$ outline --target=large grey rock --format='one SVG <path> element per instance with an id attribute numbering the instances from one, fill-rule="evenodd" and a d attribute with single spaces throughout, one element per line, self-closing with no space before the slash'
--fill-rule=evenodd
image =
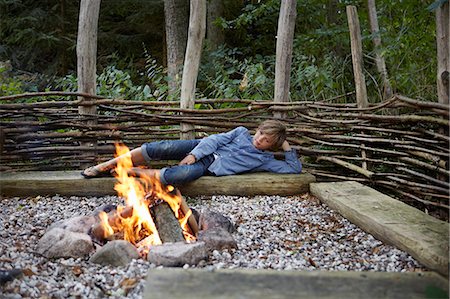
<path id="1" fill-rule="evenodd" d="M 37 247 L 37 251 L 48 258 L 69 257 L 84 257 L 93 251 L 94 247 L 90 237 L 86 234 L 82 233 L 74 232 L 59 228 L 53 228 L 45 233 L 38 243 Z"/>
<path id="2" fill-rule="evenodd" d="M 93 216 L 98 217 L 99 213 L 102 212 L 108 213 L 112 211 L 117 209 L 117 205 L 111 204 L 105 204 L 95 209 L 92 213 Z"/>
<path id="3" fill-rule="evenodd" d="M 75 217 L 56 222 L 51 225 L 48 229 L 48 231 L 53 230 L 51 229 L 57 228 L 64 229 L 72 232 L 85 233 L 87 234 L 92 225 L 96 223 L 97 219 L 93 216 L 77 216 Z"/>
<path id="4" fill-rule="evenodd" d="M 200 214 L 199 221 L 199 229 L 202 230 L 207 230 L 220 228 L 229 231 L 227 232 L 232 232 L 236 229 L 230 219 L 218 212 L 207 209 L 203 209 Z"/>
<path id="5" fill-rule="evenodd" d="M 208 256 L 205 243 L 197 241 L 198 242 L 190 243 L 179 242 L 173 243 L 167 243 L 151 247 L 149 253 L 147 257 L 148 261 L 155 264 L 170 267 L 175 267 L 182 266 L 186 264 L 195 265 L 202 260 L 206 260 Z"/>
<path id="6" fill-rule="evenodd" d="M 139 254 L 136 247 L 127 241 L 123 240 L 117 240 L 109 242 L 104 246 L 95 252 L 93 256 L 89 260 L 90 262 L 105 265 L 120 266 L 124 266 L 130 263 L 134 259 L 139 258 Z"/>
<path id="7" fill-rule="evenodd" d="M 215 250 L 232 249 L 238 249 L 237 243 L 231 234 L 227 231 L 221 228 L 214 228 L 207 230 L 199 231 L 198 236 L 198 241 L 203 241 L 206 245 L 208 252 L 211 252 Z"/>

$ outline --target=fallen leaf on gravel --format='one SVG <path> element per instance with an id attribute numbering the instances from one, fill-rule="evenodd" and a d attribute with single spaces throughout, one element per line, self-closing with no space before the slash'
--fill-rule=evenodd
<path id="1" fill-rule="evenodd" d="M 119 285 L 125 289 L 130 289 L 134 287 L 135 287 L 138 282 L 138 280 L 133 278 L 126 278 L 128 279 L 124 279 Z"/>
<path id="2" fill-rule="evenodd" d="M 24 268 L 22 271 L 23 274 L 28 277 L 35 275 L 37 274 L 35 273 L 29 268 Z"/>
<path id="3" fill-rule="evenodd" d="M 81 267 L 79 266 L 74 266 L 72 269 L 72 273 L 76 276 L 78 277 L 79 276 L 83 273 L 83 271 Z"/>
<path id="4" fill-rule="evenodd" d="M 372 251 L 373 254 L 377 254 L 381 249 L 381 247 L 379 246 L 377 247 L 375 247 Z"/>
<path id="5" fill-rule="evenodd" d="M 315 267 L 317 267 L 316 263 L 309 257 L 308 256 L 308 260 L 311 265 Z"/>

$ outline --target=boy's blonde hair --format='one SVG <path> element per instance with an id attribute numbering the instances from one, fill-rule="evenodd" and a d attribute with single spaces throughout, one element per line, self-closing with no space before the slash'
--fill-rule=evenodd
<path id="1" fill-rule="evenodd" d="M 259 125 L 258 130 L 262 133 L 266 134 L 272 137 L 274 142 L 272 149 L 276 149 L 281 147 L 286 138 L 287 133 L 286 132 L 286 126 L 279 121 L 275 120 L 266 120 Z"/>

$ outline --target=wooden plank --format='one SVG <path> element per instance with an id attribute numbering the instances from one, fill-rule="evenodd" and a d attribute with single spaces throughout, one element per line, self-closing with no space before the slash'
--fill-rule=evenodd
<path id="1" fill-rule="evenodd" d="M 204 269 L 187 269 L 165 268 L 158 271 L 149 271 L 147 277 L 143 295 L 143 299 L 164 299 L 169 298 L 173 299 L 198 298 L 207 299 L 244 298 L 249 299 L 272 298 L 280 299 L 287 298 L 356 299 L 369 298 L 448 298 L 448 282 L 435 273 L 402 273 L 339 271 L 287 271 L 244 269 L 217 269 L 213 271 Z"/>
<path id="2" fill-rule="evenodd" d="M 449 224 L 426 214 L 417 209 L 402 202 L 394 199 L 371 188 L 354 181 L 344 181 L 346 182 L 322 183 L 314 183 L 310 185 L 311 193 L 319 198 L 324 203 L 358 226 L 378 239 L 393 245 L 407 252 L 425 266 L 448 277 L 449 258 Z"/>
<path id="3" fill-rule="evenodd" d="M 252 174 L 248 174 L 218 177 L 203 177 L 197 180 L 179 188 L 182 194 L 186 196 L 211 195 L 239 195 L 243 196 L 264 195 L 278 195 L 285 196 L 301 194 L 309 191 L 309 184 L 315 181 L 315 177 L 309 173 L 297 174 L 287 174 L 256 173 Z M 80 171 L 45 171 L 45 172 L 1 173 L 0 178 L 1 194 L 5 196 L 26 196 L 49 195 L 58 194 L 68 196 L 93 196 L 114 195 L 118 193 L 114 190 L 115 178 L 107 178 L 85 179 L 80 175 Z"/>

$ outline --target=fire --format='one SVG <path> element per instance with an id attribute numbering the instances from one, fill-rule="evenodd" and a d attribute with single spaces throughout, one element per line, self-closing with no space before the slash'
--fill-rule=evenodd
<path id="1" fill-rule="evenodd" d="M 129 171 L 133 166 L 129 149 L 124 145 L 116 144 L 116 157 L 121 156 L 115 169 L 115 176 L 118 181 L 114 187 L 120 197 L 124 198 L 125 202 L 125 206 L 119 206 L 116 213 L 108 218 L 108 214 L 104 213 L 99 214 L 103 236 L 107 238 L 118 232 L 123 233 L 123 239 L 128 241 L 136 246 L 141 254 L 147 255 L 149 248 L 153 245 L 157 245 L 162 243 L 150 212 L 149 206 L 155 203 L 155 200 L 162 200 L 168 203 L 178 220 L 183 231 L 183 234 L 187 242 L 196 240 L 188 224 L 188 219 L 192 212 L 189 209 L 183 213 L 181 193 L 172 186 L 165 186 L 160 183 L 159 177 L 153 176 L 140 176 L 139 178 L 129 175 Z"/>

